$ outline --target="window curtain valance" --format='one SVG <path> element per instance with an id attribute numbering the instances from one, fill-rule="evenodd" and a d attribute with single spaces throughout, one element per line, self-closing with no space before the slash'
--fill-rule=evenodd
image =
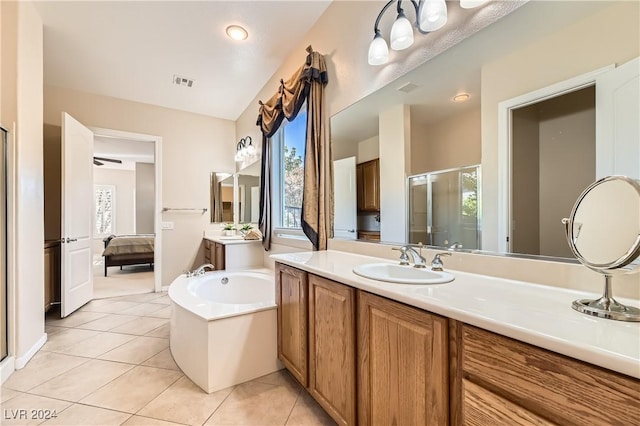
<path id="1" fill-rule="evenodd" d="M 326 240 L 332 236 L 333 218 L 333 203 L 332 176 L 328 118 L 325 112 L 324 97 L 324 88 L 328 82 L 327 72 L 324 57 L 309 46 L 305 63 L 286 81 L 281 79 L 279 91 L 266 102 L 259 101 L 259 113 L 256 124 L 260 127 L 262 134 L 262 144 L 259 227 L 264 237 L 263 244 L 266 250 L 270 250 L 272 223 L 272 185 L 273 179 L 271 138 L 277 131 L 285 118 L 290 121 L 295 119 L 302 106 L 307 102 L 307 125 L 304 166 L 304 180 L 302 218 L 302 227 L 305 234 L 310 240 L 316 250 L 326 250 Z"/>

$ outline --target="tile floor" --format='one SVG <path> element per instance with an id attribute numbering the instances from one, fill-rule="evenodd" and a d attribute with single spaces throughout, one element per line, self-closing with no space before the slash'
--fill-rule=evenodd
<path id="1" fill-rule="evenodd" d="M 0 424 L 5 425 L 176 425 L 331 425 L 335 424 L 308 394 L 284 370 L 210 394 L 204 392 L 183 375 L 173 360 L 168 346 L 170 305 L 166 293 L 147 293 L 92 301 L 66 319 L 48 318 L 46 322 L 47 342 L 24 369 L 16 371 L 3 385 L 0 392 Z M 53 411 L 57 417 L 45 419 Z"/>

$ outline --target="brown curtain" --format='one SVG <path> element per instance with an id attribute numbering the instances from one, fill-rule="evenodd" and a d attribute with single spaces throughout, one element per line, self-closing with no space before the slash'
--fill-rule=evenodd
<path id="1" fill-rule="evenodd" d="M 265 103 L 261 102 L 257 122 L 263 135 L 261 170 L 259 227 L 264 237 L 263 244 L 266 250 L 270 250 L 272 223 L 272 205 L 271 201 L 273 176 L 271 138 L 276 132 L 285 118 L 290 121 L 294 120 L 306 100 L 308 108 L 307 123 L 306 150 L 304 166 L 305 170 L 302 216 L 302 228 L 316 250 L 326 249 L 326 240 L 332 236 L 333 218 L 333 202 L 331 158 L 327 119 L 323 103 L 324 87 L 328 83 L 326 67 L 323 56 L 316 52 L 310 46 L 306 49 L 308 53 L 305 63 L 286 81 L 282 80 L 278 92 Z"/>

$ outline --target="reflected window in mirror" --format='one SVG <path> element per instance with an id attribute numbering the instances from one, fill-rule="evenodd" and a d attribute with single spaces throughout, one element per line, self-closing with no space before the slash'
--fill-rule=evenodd
<path id="1" fill-rule="evenodd" d="M 236 195 L 238 207 L 239 223 L 257 223 L 259 219 L 259 202 L 260 170 L 261 162 L 257 161 L 238 172 L 237 177 L 238 186 Z"/>
<path id="2" fill-rule="evenodd" d="M 274 154 L 277 158 L 275 170 L 277 170 L 278 175 L 276 192 L 279 196 L 279 200 L 274 205 L 274 217 L 276 227 L 290 229 L 301 229 L 301 221 L 304 175 L 304 164 L 306 131 L 307 113 L 305 108 L 299 112 L 296 118 L 290 122 L 283 123 L 280 128 L 273 137 L 274 148 Z"/>
<path id="3" fill-rule="evenodd" d="M 480 216 L 479 212 L 480 196 L 479 192 L 480 166 L 471 166 L 462 168 L 434 172 L 413 176 L 408 179 L 409 195 L 409 242 L 456 249 L 480 249 Z"/>

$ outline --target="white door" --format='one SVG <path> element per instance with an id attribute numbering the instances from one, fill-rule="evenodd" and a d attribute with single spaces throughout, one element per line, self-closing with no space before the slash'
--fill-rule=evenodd
<path id="1" fill-rule="evenodd" d="M 602 74 L 596 78 L 596 179 L 611 175 L 624 175 L 638 179 L 640 174 L 640 59 L 639 57 L 612 70 Z"/>
<path id="2" fill-rule="evenodd" d="M 356 182 L 356 157 L 350 157 L 343 159 L 334 161 L 334 238 L 349 239 L 357 239 L 357 205 Z"/>
<path id="3" fill-rule="evenodd" d="M 92 254 L 91 245 L 92 240 L 93 190 L 93 132 L 84 126 L 68 114 L 62 112 L 62 154 L 61 229 L 62 240 L 61 261 L 61 317 L 66 317 L 93 298 Z"/>

